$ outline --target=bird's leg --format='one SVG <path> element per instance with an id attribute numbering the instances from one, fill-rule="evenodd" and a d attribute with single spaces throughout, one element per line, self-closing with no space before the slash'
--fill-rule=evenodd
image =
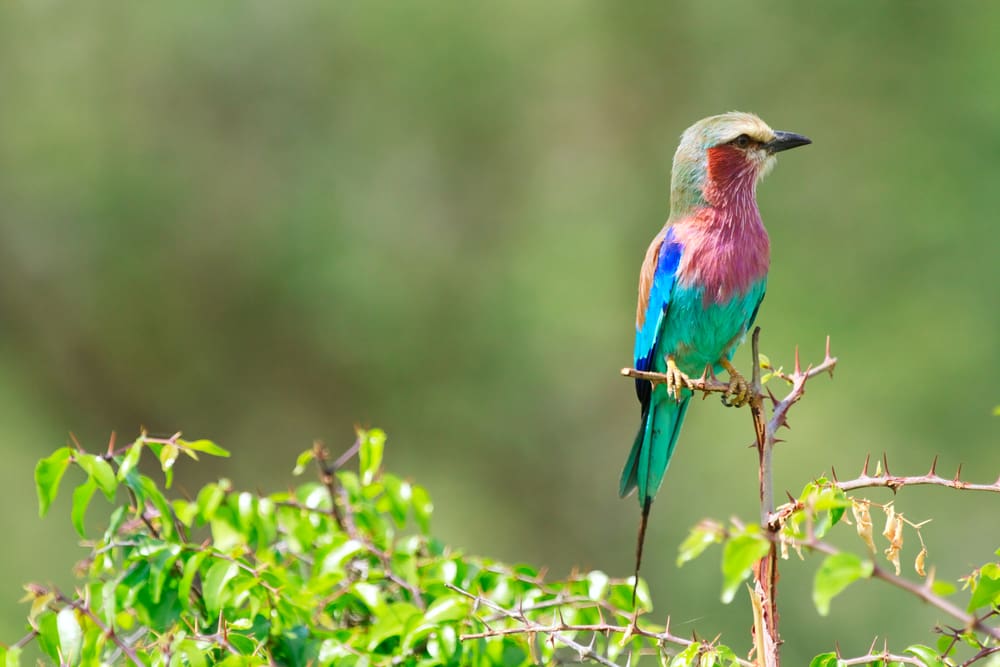
<path id="1" fill-rule="evenodd" d="M 690 378 L 678 368 L 673 355 L 667 355 L 666 360 L 667 367 L 666 372 L 667 378 L 666 383 L 668 394 L 671 394 L 677 401 L 681 401 L 681 393 L 684 388 L 693 389 L 693 384 Z"/>
<path id="2" fill-rule="evenodd" d="M 746 380 L 732 364 L 727 358 L 723 357 L 718 361 L 728 373 L 730 378 L 728 390 L 722 397 L 722 401 L 724 405 L 732 407 L 740 407 L 749 402 L 750 396 L 749 386 Z"/>

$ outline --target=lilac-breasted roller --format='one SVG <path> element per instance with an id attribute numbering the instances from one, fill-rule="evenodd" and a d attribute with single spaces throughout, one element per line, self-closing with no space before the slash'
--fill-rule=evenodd
<path id="1" fill-rule="evenodd" d="M 726 370 L 730 379 L 727 405 L 742 405 L 749 400 L 748 384 L 730 362 L 753 322 L 765 292 L 770 256 L 769 239 L 756 204 L 756 184 L 775 165 L 775 153 L 811 143 L 806 137 L 790 132 L 775 131 L 753 114 L 733 112 L 702 119 L 684 132 L 673 160 L 670 218 L 647 250 L 639 278 L 634 364 L 636 369 L 668 374 L 668 383 L 654 385 L 638 378 L 635 382 L 642 420 L 619 483 L 622 498 L 637 489 L 642 512 L 636 558 L 636 573 L 639 568 L 646 524 L 653 499 L 658 490 L 671 459 L 692 393 L 689 376 L 699 376 L 708 365 L 717 373 Z"/>

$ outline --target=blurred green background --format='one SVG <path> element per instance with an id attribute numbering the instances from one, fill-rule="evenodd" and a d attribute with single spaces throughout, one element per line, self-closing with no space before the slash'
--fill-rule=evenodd
<path id="1" fill-rule="evenodd" d="M 805 360 L 819 360 L 827 333 L 842 361 L 835 381 L 815 380 L 775 458 L 778 487 L 794 491 L 833 464 L 842 475 L 859 468 L 866 452 L 887 452 L 894 472 L 921 473 L 938 452 L 945 472 L 964 462 L 968 478 L 986 482 L 1000 472 L 995 374 L 1000 366 L 996 194 L 1000 173 L 1000 4 L 919 3 L 551 3 L 316 2 L 2 3 L 0 10 L 0 440 L 4 455 L 0 607 L 0 639 L 12 641 L 24 633 L 20 584 L 32 579 L 69 585 L 77 548 L 63 497 L 45 522 L 37 520 L 31 468 L 73 431 L 87 447 L 100 448 L 112 430 L 130 439 L 139 429 L 213 438 L 236 453 L 232 460 L 178 470 L 182 490 L 224 474 L 250 489 L 289 486 L 294 456 L 316 438 L 346 448 L 355 422 L 389 431 L 388 466 L 427 485 L 437 501 L 436 531 L 471 552 L 546 565 L 558 576 L 579 565 L 626 577 L 632 565 L 637 505 L 616 497 L 617 479 L 639 418 L 631 383 L 616 374 L 631 358 L 637 269 L 648 242 L 667 217 L 669 165 L 680 131 L 703 116 L 734 109 L 757 112 L 774 127 L 807 134 L 815 145 L 783 156 L 758 198 L 772 237 L 773 268 L 761 317 L 764 352 L 784 364 L 800 342 Z M 670 612 L 676 633 L 723 634 L 740 651 L 748 648 L 748 601 L 719 604 L 718 551 L 679 570 L 673 564 L 679 540 L 703 515 L 756 517 L 756 473 L 748 415 L 706 400 L 691 410 L 673 465 L 653 512 L 645 559 L 658 617 Z M 878 582 L 853 586 L 822 620 L 811 605 L 809 587 L 818 560 L 784 565 L 780 593 L 786 661 L 796 665 L 838 640 L 845 652 L 863 652 L 876 633 L 898 648 L 929 637 L 936 613 Z M 939 517 L 923 530 L 939 577 L 954 579 L 988 558 L 1000 542 L 998 499 L 916 488 L 900 494 L 898 507 L 914 520 Z M 911 562 L 919 549 L 911 532 L 902 555 Z M 860 550 L 848 527 L 843 544 Z"/>

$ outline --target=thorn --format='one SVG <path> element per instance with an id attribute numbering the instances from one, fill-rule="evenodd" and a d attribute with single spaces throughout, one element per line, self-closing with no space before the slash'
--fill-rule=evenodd
<path id="1" fill-rule="evenodd" d="M 698 381 L 702 383 L 706 383 L 709 377 L 711 365 L 707 363 Z"/>
<path id="2" fill-rule="evenodd" d="M 797 504 L 797 499 L 792 496 L 789 491 L 786 490 L 785 492 L 788 499 L 790 503 L 794 504 L 793 505 Z"/>
<path id="3" fill-rule="evenodd" d="M 825 360 L 831 359 L 831 339 L 828 334 L 826 338 L 825 351 Z"/>
<path id="4" fill-rule="evenodd" d="M 868 654 L 872 654 L 874 650 L 874 648 L 877 642 L 877 634 L 873 639 L 873 640 L 868 651 Z"/>
<path id="5" fill-rule="evenodd" d="M 938 460 L 938 455 L 935 455 L 931 465 L 930 468 L 928 475 L 932 476 L 936 475 L 936 467 Z"/>
<path id="6" fill-rule="evenodd" d="M 772 405 L 772 409 L 776 407 L 778 407 L 777 406 L 779 402 L 771 390 L 768 386 L 767 390 L 770 401 L 771 399 Z"/>
<path id="7" fill-rule="evenodd" d="M 839 642 L 835 641 L 835 652 L 838 659 L 838 660 L 842 660 L 842 655 L 841 650 L 839 646 Z M 829 341 L 829 336 L 828 339 Z"/>
<path id="8" fill-rule="evenodd" d="M 669 636 L 670 632 L 671 617 L 669 614 L 666 619 L 665 625 L 663 633 L 665 636 Z"/>
<path id="9" fill-rule="evenodd" d="M 960 463 L 957 470 L 954 479 L 955 483 L 956 482 L 960 481 L 961 472 L 962 470 L 962 463 Z"/>
<path id="10" fill-rule="evenodd" d="M 801 368 L 800 359 L 799 348 L 797 345 L 795 348 L 795 354 L 794 371 L 795 375 L 801 374 Z"/>
<path id="11" fill-rule="evenodd" d="M 861 474 L 862 477 L 868 477 L 868 472 L 870 457 L 870 453 L 868 453 L 865 460 Z"/>
<path id="12" fill-rule="evenodd" d="M 69 436 L 75 447 L 80 451 L 84 451 L 82 447 L 74 433 L 70 430 Z"/>
<path id="13" fill-rule="evenodd" d="M 637 621 L 638 617 L 641 613 L 640 609 L 637 605 L 633 610 L 632 617 L 630 621 L 630 630 L 638 630 Z"/>
<path id="14" fill-rule="evenodd" d="M 883 461 L 884 475 L 887 477 L 891 476 L 887 460 L 887 456 L 885 452 L 883 452 Z"/>
<path id="15" fill-rule="evenodd" d="M 112 456 L 114 452 L 116 441 L 116 432 L 112 431 L 109 438 L 108 449 L 108 457 Z"/>
<path id="16" fill-rule="evenodd" d="M 836 472 L 835 467 L 831 466 L 831 476 L 834 482 L 839 482 L 839 480 Z"/>

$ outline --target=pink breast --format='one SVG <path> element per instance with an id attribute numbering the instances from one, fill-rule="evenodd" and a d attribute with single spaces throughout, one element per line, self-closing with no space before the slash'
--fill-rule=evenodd
<path id="1" fill-rule="evenodd" d="M 751 206 L 735 208 L 704 208 L 674 223 L 674 233 L 684 248 L 678 274 L 680 284 L 687 287 L 703 288 L 704 303 L 726 303 L 735 296 L 746 292 L 753 285 L 766 277 L 769 265 L 769 240 L 755 203 L 751 198 Z"/>

